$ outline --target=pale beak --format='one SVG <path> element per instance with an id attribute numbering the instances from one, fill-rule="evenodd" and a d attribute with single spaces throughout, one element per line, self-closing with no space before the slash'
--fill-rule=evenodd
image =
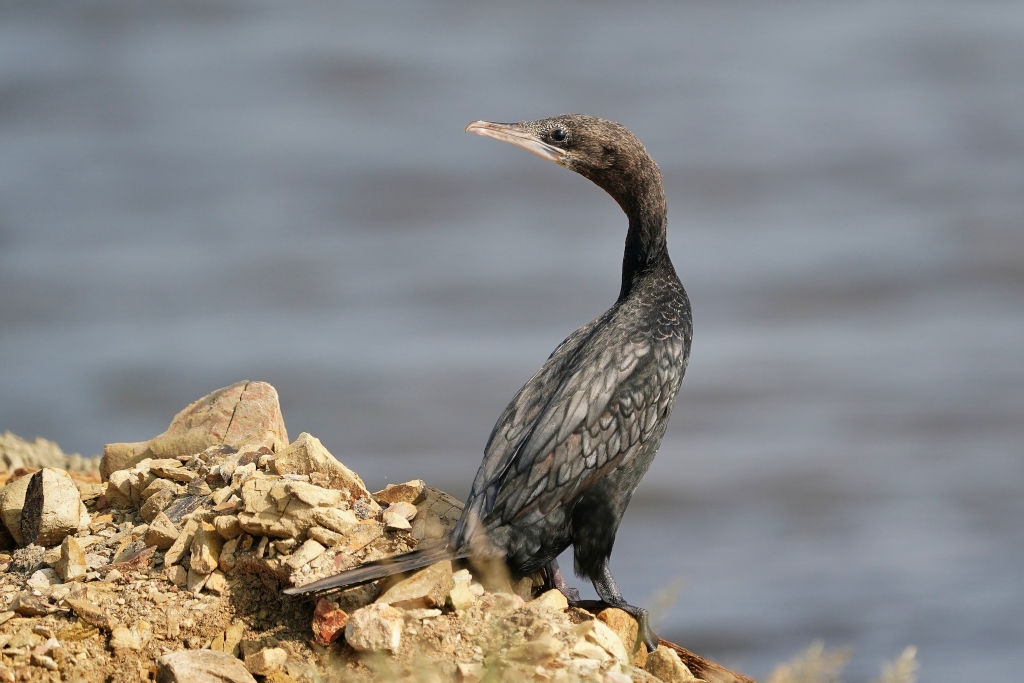
<path id="1" fill-rule="evenodd" d="M 522 148 L 550 161 L 561 163 L 567 155 L 566 151 L 542 141 L 532 133 L 525 130 L 518 124 L 497 123 L 484 121 L 474 121 L 467 126 L 465 130 L 480 135 L 494 138 Z"/>

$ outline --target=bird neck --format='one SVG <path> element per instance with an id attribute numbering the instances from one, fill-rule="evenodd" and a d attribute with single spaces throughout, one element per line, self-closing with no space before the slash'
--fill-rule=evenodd
<path id="1" fill-rule="evenodd" d="M 624 250 L 620 299 L 628 295 L 642 276 L 668 258 L 666 237 L 667 217 L 667 207 L 660 175 L 656 166 L 651 161 L 652 171 L 641 174 L 640 183 L 634 185 L 631 192 L 616 198 L 628 217 L 629 223 Z"/>

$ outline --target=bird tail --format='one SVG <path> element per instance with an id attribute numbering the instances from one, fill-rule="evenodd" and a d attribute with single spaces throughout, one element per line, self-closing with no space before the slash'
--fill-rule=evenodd
<path id="1" fill-rule="evenodd" d="M 285 589 L 283 594 L 294 595 L 315 593 L 320 594 L 357 586 L 374 581 L 381 578 L 422 568 L 444 560 L 460 559 L 468 556 L 468 552 L 459 552 L 450 547 L 450 541 L 446 538 L 437 543 L 398 555 L 366 563 L 352 569 L 302 586 Z"/>

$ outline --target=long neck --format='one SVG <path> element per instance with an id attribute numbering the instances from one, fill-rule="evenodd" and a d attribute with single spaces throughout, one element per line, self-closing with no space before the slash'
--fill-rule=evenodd
<path id="1" fill-rule="evenodd" d="M 633 173 L 628 174 L 627 183 L 620 187 L 624 192 L 613 194 L 628 217 L 629 225 L 625 243 L 622 272 L 622 281 L 619 298 L 623 298 L 629 294 L 640 276 L 667 257 L 666 231 L 667 223 L 667 207 L 660 172 L 652 160 L 646 158 Z"/>

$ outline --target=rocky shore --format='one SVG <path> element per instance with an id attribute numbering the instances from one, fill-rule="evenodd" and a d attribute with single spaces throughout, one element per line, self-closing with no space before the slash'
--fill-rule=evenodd
<path id="1" fill-rule="evenodd" d="M 240 382 L 190 404 L 175 417 L 166 432 L 146 442 L 108 444 L 101 460 L 64 455 L 56 444 L 40 439 L 30 444 L 7 432 L 0 440 L 0 681 L 240 683 L 258 680 L 274 683 L 355 680 L 463 681 L 750 682 L 746 678 L 666 641 L 652 654 L 638 641 L 636 621 L 618 609 L 569 607 L 559 591 L 542 591 L 541 576 L 509 577 L 500 567 L 456 566 L 444 561 L 407 576 L 360 587 L 320 600 L 282 597 L 281 588 L 310 582 L 364 562 L 415 548 L 419 541 L 443 537 L 458 519 L 463 504 L 419 479 L 370 493 L 358 475 L 334 458 L 314 436 L 304 433 L 289 441 L 275 388 L 263 382 Z"/>

